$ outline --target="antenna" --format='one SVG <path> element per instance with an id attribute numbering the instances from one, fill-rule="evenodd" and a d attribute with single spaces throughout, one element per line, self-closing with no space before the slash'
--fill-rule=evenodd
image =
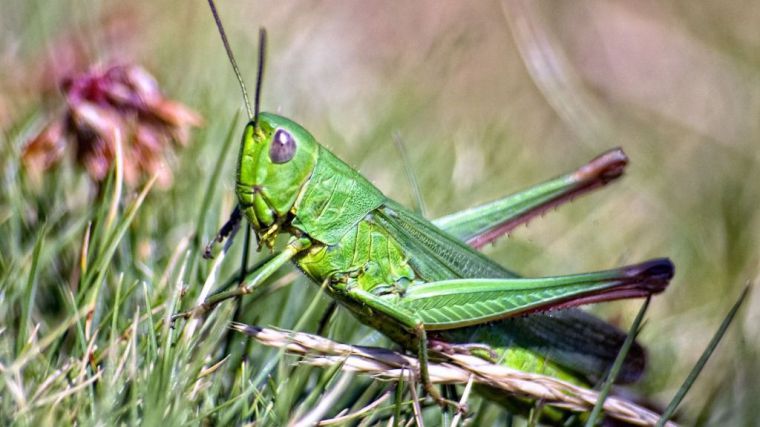
<path id="1" fill-rule="evenodd" d="M 257 77 L 255 91 L 254 106 L 255 110 L 254 123 L 254 127 L 258 128 L 258 121 L 260 105 L 260 97 L 263 78 L 266 53 L 267 34 L 265 28 L 261 27 L 259 30 L 258 64 Z"/>
<path id="2" fill-rule="evenodd" d="M 262 69 L 261 58 L 259 61 L 259 76 L 257 80 L 256 97 L 256 114 L 252 111 L 246 87 L 230 46 L 220 18 L 213 0 L 208 0 L 209 5 L 228 57 L 232 66 L 240 86 L 245 103 L 248 115 L 250 120 L 255 122 L 258 115 L 258 109 L 259 87 L 261 79 L 261 67 Z M 260 58 L 262 57 L 260 46 Z M 260 38 L 260 45 L 261 43 L 261 36 Z"/>

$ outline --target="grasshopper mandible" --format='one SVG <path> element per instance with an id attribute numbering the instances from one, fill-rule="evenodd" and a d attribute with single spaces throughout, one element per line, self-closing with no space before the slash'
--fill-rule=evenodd
<path id="1" fill-rule="evenodd" d="M 494 202 L 450 215 L 432 222 L 388 198 L 370 182 L 330 152 L 300 125 L 282 116 L 258 111 L 264 44 L 261 40 L 255 111 L 251 111 L 243 82 L 212 1 L 208 0 L 247 104 L 250 120 L 243 132 L 236 179 L 238 206 L 221 234 L 228 234 L 244 216 L 262 244 L 272 249 L 275 237 L 284 232 L 292 236 L 286 247 L 246 278 L 240 287 L 210 296 L 203 304 L 179 316 L 201 315 L 223 300 L 247 294 L 267 283 L 268 276 L 290 261 L 363 323 L 369 325 L 416 354 L 420 361 L 419 375 L 427 393 L 441 404 L 446 403 L 431 383 L 427 372 L 428 351 L 464 351 L 481 345 L 498 351 L 501 362 L 520 369 L 537 371 L 581 383 L 601 377 L 611 365 L 626 334 L 591 315 L 573 308 L 579 305 L 626 298 L 645 297 L 663 291 L 674 274 L 673 264 L 665 258 L 605 271 L 546 278 L 521 278 L 476 250 L 530 218 L 577 195 L 600 187 L 621 176 L 628 159 L 620 148 L 606 152 L 575 171 Z M 638 378 L 645 366 L 644 350 L 636 344 L 626 358 L 619 380 L 627 383 Z"/>

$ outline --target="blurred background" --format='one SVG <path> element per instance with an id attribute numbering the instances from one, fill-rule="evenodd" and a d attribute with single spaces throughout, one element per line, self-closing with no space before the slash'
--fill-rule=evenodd
<path id="1" fill-rule="evenodd" d="M 255 81 L 258 28 L 267 27 L 269 43 L 261 109 L 288 115 L 394 199 L 411 206 L 416 199 L 392 135 L 397 132 L 404 141 L 430 219 L 484 202 L 575 168 L 609 148 L 621 146 L 632 160 L 622 181 L 530 222 L 485 251 L 508 267 L 525 275 L 550 275 L 602 269 L 659 256 L 671 256 L 678 272 L 668 291 L 653 300 L 641 338 L 649 350 L 651 371 L 635 389 L 659 403 L 669 401 L 744 286 L 757 281 L 760 270 L 760 149 L 760 55 L 760 3 L 740 0 L 732 2 L 585 1 L 565 2 L 516 0 L 469 2 L 446 0 L 410 2 L 295 1 L 279 2 L 228 0 L 217 5 L 250 91 Z M 104 278 L 107 289 L 119 280 L 144 284 L 149 298 L 166 299 L 160 283 L 182 283 L 190 289 L 199 288 L 208 266 L 198 259 L 198 246 L 209 239 L 234 206 L 235 141 L 227 155 L 211 199 L 204 205 L 205 187 L 230 131 L 238 138 L 244 114 L 237 85 L 205 1 L 29 1 L 5 1 L 0 19 L 0 111 L 2 180 L 0 219 L 3 276 L 0 313 L 14 325 L 20 309 L 7 306 L 24 293 L 32 250 L 44 222 L 48 232 L 38 273 L 30 323 L 43 332 L 67 315 L 59 288 L 72 288 L 86 221 L 98 192 L 82 169 L 67 161 L 35 178 L 20 159 L 25 147 L 65 106 L 61 82 L 95 67 L 137 63 L 156 78 L 163 95 L 198 113 L 184 144 L 160 160 L 173 174 L 148 196 Z M 758 415 L 760 330 L 760 294 L 754 291 L 682 406 L 684 423 L 751 425 Z M 298 278 L 290 293 L 269 295 L 269 304 L 295 300 L 279 318 L 260 313 L 248 320 L 289 328 L 316 291 Z M 641 302 L 629 300 L 592 307 L 601 316 L 627 329 Z M 192 260 L 185 277 L 175 269 L 177 253 Z M 240 243 L 222 270 L 229 275 L 236 270 Z M 125 190 L 125 205 L 139 191 L 140 180 Z M 132 304 L 145 305 L 141 289 Z"/>

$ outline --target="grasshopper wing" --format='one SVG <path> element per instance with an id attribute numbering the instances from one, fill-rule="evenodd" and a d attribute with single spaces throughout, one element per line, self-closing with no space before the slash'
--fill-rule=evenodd
<path id="1" fill-rule="evenodd" d="M 578 309 L 567 309 L 505 319 L 494 323 L 435 332 L 432 338 L 452 345 L 478 343 L 486 344 L 496 351 L 504 351 L 508 349 L 523 349 L 519 353 L 522 358 L 532 357 L 536 366 L 544 366 L 548 360 L 579 374 L 592 383 L 602 379 L 612 365 L 626 337 L 626 333 L 606 322 L 590 314 Z M 640 345 L 634 343 L 628 353 L 615 382 L 630 383 L 637 381 L 644 372 L 646 364 L 646 353 Z"/>
<path id="2" fill-rule="evenodd" d="M 428 221 L 391 200 L 387 200 L 384 206 L 377 209 L 373 212 L 373 221 L 388 231 L 410 257 L 409 261 L 420 279 L 426 282 L 432 282 L 460 278 L 493 278 L 516 277 L 516 275 L 456 238 L 443 231 Z"/>

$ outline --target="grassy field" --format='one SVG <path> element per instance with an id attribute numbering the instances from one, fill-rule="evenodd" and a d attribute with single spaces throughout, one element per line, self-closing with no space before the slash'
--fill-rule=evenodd
<path id="1" fill-rule="evenodd" d="M 261 107 L 293 118 L 395 200 L 410 205 L 415 199 L 392 134 L 403 137 L 430 218 L 484 202 L 572 169 L 612 146 L 622 146 L 632 160 L 623 181 L 533 221 L 485 251 L 513 270 L 532 276 L 591 271 L 660 256 L 672 257 L 678 272 L 668 291 L 652 300 L 641 339 L 649 351 L 649 373 L 633 390 L 662 406 L 671 399 L 742 289 L 760 275 L 760 150 L 760 57 L 756 27 L 760 6 L 748 1 L 729 5 L 645 2 L 634 8 L 625 2 L 586 1 L 561 4 L 512 0 L 485 2 L 290 2 L 276 7 L 264 1 L 229 0 L 218 6 L 249 87 L 255 81 L 257 28 L 265 25 L 271 38 Z M 360 408 L 385 391 L 389 384 L 297 364 L 298 359 L 257 344 L 228 329 L 229 320 L 314 332 L 328 301 L 296 270 L 283 270 L 266 293 L 245 299 L 237 313 L 232 303 L 223 304 L 194 334 L 168 327 L 167 317 L 194 304 L 203 290 L 213 289 L 236 277 L 244 245 L 240 237 L 217 270 L 199 255 L 235 205 L 233 190 L 237 145 L 244 114 L 237 86 L 205 1 L 128 2 L 8 1 L 0 17 L 0 172 L 0 423 L 21 425 L 160 424 L 166 425 L 289 424 L 315 412 L 322 400 L 332 402 L 322 417 Z M 72 147 L 59 165 L 38 176 L 20 161 L 23 146 L 64 108 L 59 81 L 94 64 L 138 63 L 155 76 L 165 95 L 201 113 L 205 123 L 190 134 L 187 146 L 166 157 L 173 179 L 148 189 L 146 176 L 118 187 L 113 180 L 96 185 L 76 162 Z M 749 299 L 679 410 L 684 425 L 752 425 L 758 416 L 760 332 L 756 291 Z M 387 341 L 339 310 L 326 335 L 340 342 L 388 346 Z M 589 307 L 601 316 L 627 329 L 641 302 L 629 301 Z M 498 407 L 472 399 L 473 425 L 504 424 L 506 416 Z M 441 422 L 440 410 L 431 407 L 425 414 L 431 426 Z M 388 411 L 363 422 L 387 421 Z M 268 253 L 251 253 L 251 265 Z"/>

